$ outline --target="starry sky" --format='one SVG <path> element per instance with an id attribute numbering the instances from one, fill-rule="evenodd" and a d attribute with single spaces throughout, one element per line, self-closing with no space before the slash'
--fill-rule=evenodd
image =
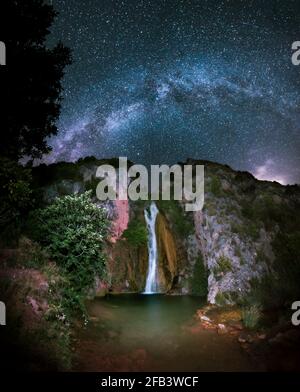
<path id="1" fill-rule="evenodd" d="M 284 184 L 300 182 L 300 67 L 291 63 L 291 43 L 300 39 L 300 0 L 293 0 L 118 0 L 51 0 L 52 4 L 59 13 L 48 41 L 49 46 L 60 40 L 73 50 L 73 64 L 67 68 L 63 84 L 64 89 L 61 115 L 58 124 L 59 134 L 48 141 L 54 150 L 44 159 L 49 162 L 61 160 L 73 161 L 91 154 L 99 158 L 125 156 L 137 163 L 150 164 L 165 163 L 170 164 L 190 158 L 210 160 L 228 164 L 235 169 L 249 171 L 260 179 L 275 180 Z"/>

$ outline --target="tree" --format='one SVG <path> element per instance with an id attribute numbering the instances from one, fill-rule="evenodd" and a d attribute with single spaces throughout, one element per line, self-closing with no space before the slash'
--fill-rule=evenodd
<path id="1" fill-rule="evenodd" d="M 1 74 L 5 77 L 8 88 L 5 96 L 7 123 L 1 136 L 0 154 L 16 161 L 24 156 L 35 158 L 50 151 L 47 141 L 48 137 L 57 133 L 56 121 L 59 115 L 62 89 L 61 81 L 64 74 L 65 66 L 71 63 L 70 50 L 60 42 L 53 48 L 46 47 L 46 39 L 53 21 L 57 14 L 52 6 L 41 0 L 4 0 L 1 5 L 6 21 L 6 25 L 0 29 L 0 39 L 5 43 L 7 52 L 7 65 L 1 68 Z"/>
<path id="2" fill-rule="evenodd" d="M 45 208 L 36 210 L 31 214 L 29 231 L 31 237 L 45 247 L 53 261 L 55 261 L 69 281 L 72 291 L 75 296 L 81 296 L 94 282 L 96 276 L 104 277 L 105 269 L 105 258 L 103 252 L 103 246 L 107 236 L 109 227 L 109 223 L 107 219 L 105 210 L 92 202 L 91 197 L 91 190 L 80 195 L 70 195 L 55 199 L 53 203 Z"/>
<path id="3" fill-rule="evenodd" d="M 0 190 L 1 188 L 0 197 L 0 231 L 1 245 L 13 244 L 19 233 L 18 229 L 21 225 L 22 217 L 26 215 L 33 203 L 33 192 L 31 189 L 32 178 L 30 169 L 23 167 L 16 162 L 9 159 L 0 157 Z"/>

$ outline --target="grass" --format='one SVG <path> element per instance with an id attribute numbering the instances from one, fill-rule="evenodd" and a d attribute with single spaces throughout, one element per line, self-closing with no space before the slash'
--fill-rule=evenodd
<path id="1" fill-rule="evenodd" d="M 233 222 L 231 226 L 231 229 L 233 233 L 237 234 L 242 237 L 246 236 L 251 238 L 254 241 L 258 239 L 260 235 L 260 231 L 259 224 L 256 222 L 249 222 L 242 224 L 244 225 Z"/>
<path id="2" fill-rule="evenodd" d="M 210 186 L 210 190 L 214 196 L 220 197 L 222 195 L 222 191 L 221 182 L 218 176 L 212 176 Z"/>
<path id="3" fill-rule="evenodd" d="M 258 325 L 262 315 L 261 310 L 261 306 L 257 305 L 254 305 L 247 307 L 242 310 L 242 321 L 246 328 L 253 329 L 255 329 Z"/>
<path id="4" fill-rule="evenodd" d="M 226 305 L 231 302 L 231 294 L 228 292 L 219 292 L 216 294 L 215 301 L 218 306 L 222 306 L 222 307 Z"/>
<path id="5" fill-rule="evenodd" d="M 228 272 L 232 271 L 232 267 L 231 260 L 227 257 L 223 255 L 219 257 L 217 261 L 217 265 L 213 268 L 213 272 L 215 276 L 217 276 L 221 274 L 225 274 Z"/>
<path id="6" fill-rule="evenodd" d="M 143 246 L 147 244 L 147 231 L 146 227 L 144 223 L 137 219 L 136 219 L 129 221 L 128 227 L 123 233 L 123 237 L 127 240 L 128 244 L 136 248 Z"/>

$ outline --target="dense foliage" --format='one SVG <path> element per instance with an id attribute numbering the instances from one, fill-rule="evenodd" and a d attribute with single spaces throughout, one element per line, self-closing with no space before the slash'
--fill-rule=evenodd
<path id="1" fill-rule="evenodd" d="M 258 217 L 263 221 L 266 228 L 272 227 L 276 227 L 276 234 L 273 239 L 272 246 L 275 258 L 270 267 L 269 273 L 259 280 L 253 280 L 251 283 L 252 289 L 249 298 L 249 302 L 262 304 L 266 308 L 286 307 L 290 308 L 291 303 L 298 299 L 300 295 L 300 288 L 299 284 L 300 278 L 300 208 L 299 203 L 295 202 L 284 205 L 275 203 L 269 198 L 264 197 L 258 209 L 252 208 L 243 211 L 254 220 Z"/>
<path id="2" fill-rule="evenodd" d="M 0 232 L 2 241 L 8 241 L 7 236 L 12 237 L 17 237 L 17 231 L 20 226 L 21 220 L 26 214 L 33 202 L 32 198 L 33 194 L 31 187 L 32 178 L 30 169 L 27 169 L 13 161 L 6 158 L 0 158 L 0 187 L 1 191 L 0 196 Z"/>
<path id="3" fill-rule="evenodd" d="M 261 307 L 258 305 L 251 305 L 253 306 L 245 307 L 242 311 L 242 319 L 243 323 L 247 328 L 252 329 L 256 328 L 258 326 L 261 316 Z"/>
<path id="4" fill-rule="evenodd" d="M 67 299 L 75 306 L 81 303 L 87 291 L 94 283 L 96 276 L 104 277 L 105 271 L 105 258 L 102 251 L 104 242 L 108 231 L 108 222 L 105 211 L 91 201 L 90 192 L 79 195 L 71 195 L 58 198 L 50 205 L 44 209 L 40 209 L 34 212 L 31 217 L 31 236 L 41 244 L 48 252 L 52 260 L 54 260 L 61 270 L 66 279 L 65 287 Z"/>
<path id="5" fill-rule="evenodd" d="M 198 257 L 194 265 L 193 271 L 190 283 L 190 288 L 192 295 L 203 297 L 203 298 L 207 296 L 208 290 L 208 275 L 207 270 L 204 264 L 202 256 L 201 256 L 199 257 Z"/>
<path id="6" fill-rule="evenodd" d="M 192 233 L 194 229 L 193 224 L 192 218 L 192 214 L 186 213 L 183 208 L 178 201 L 174 200 L 158 200 L 157 203 L 159 208 L 168 218 L 175 230 L 176 234 L 180 237 L 185 237 Z"/>
<path id="7" fill-rule="evenodd" d="M 128 227 L 125 231 L 124 230 L 123 236 L 131 246 L 135 247 L 139 247 L 147 244 L 147 230 L 145 224 L 137 219 L 134 219 L 129 222 Z"/>

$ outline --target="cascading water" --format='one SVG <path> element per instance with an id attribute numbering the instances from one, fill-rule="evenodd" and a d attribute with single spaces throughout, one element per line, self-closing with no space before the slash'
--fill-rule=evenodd
<path id="1" fill-rule="evenodd" d="M 150 206 L 150 212 L 146 209 L 144 210 L 144 214 L 147 225 L 148 233 L 148 270 L 145 289 L 144 294 L 153 294 L 158 292 L 157 277 L 157 264 L 158 260 L 157 247 L 157 243 L 155 227 L 157 214 L 159 212 L 154 202 L 152 202 Z"/>

